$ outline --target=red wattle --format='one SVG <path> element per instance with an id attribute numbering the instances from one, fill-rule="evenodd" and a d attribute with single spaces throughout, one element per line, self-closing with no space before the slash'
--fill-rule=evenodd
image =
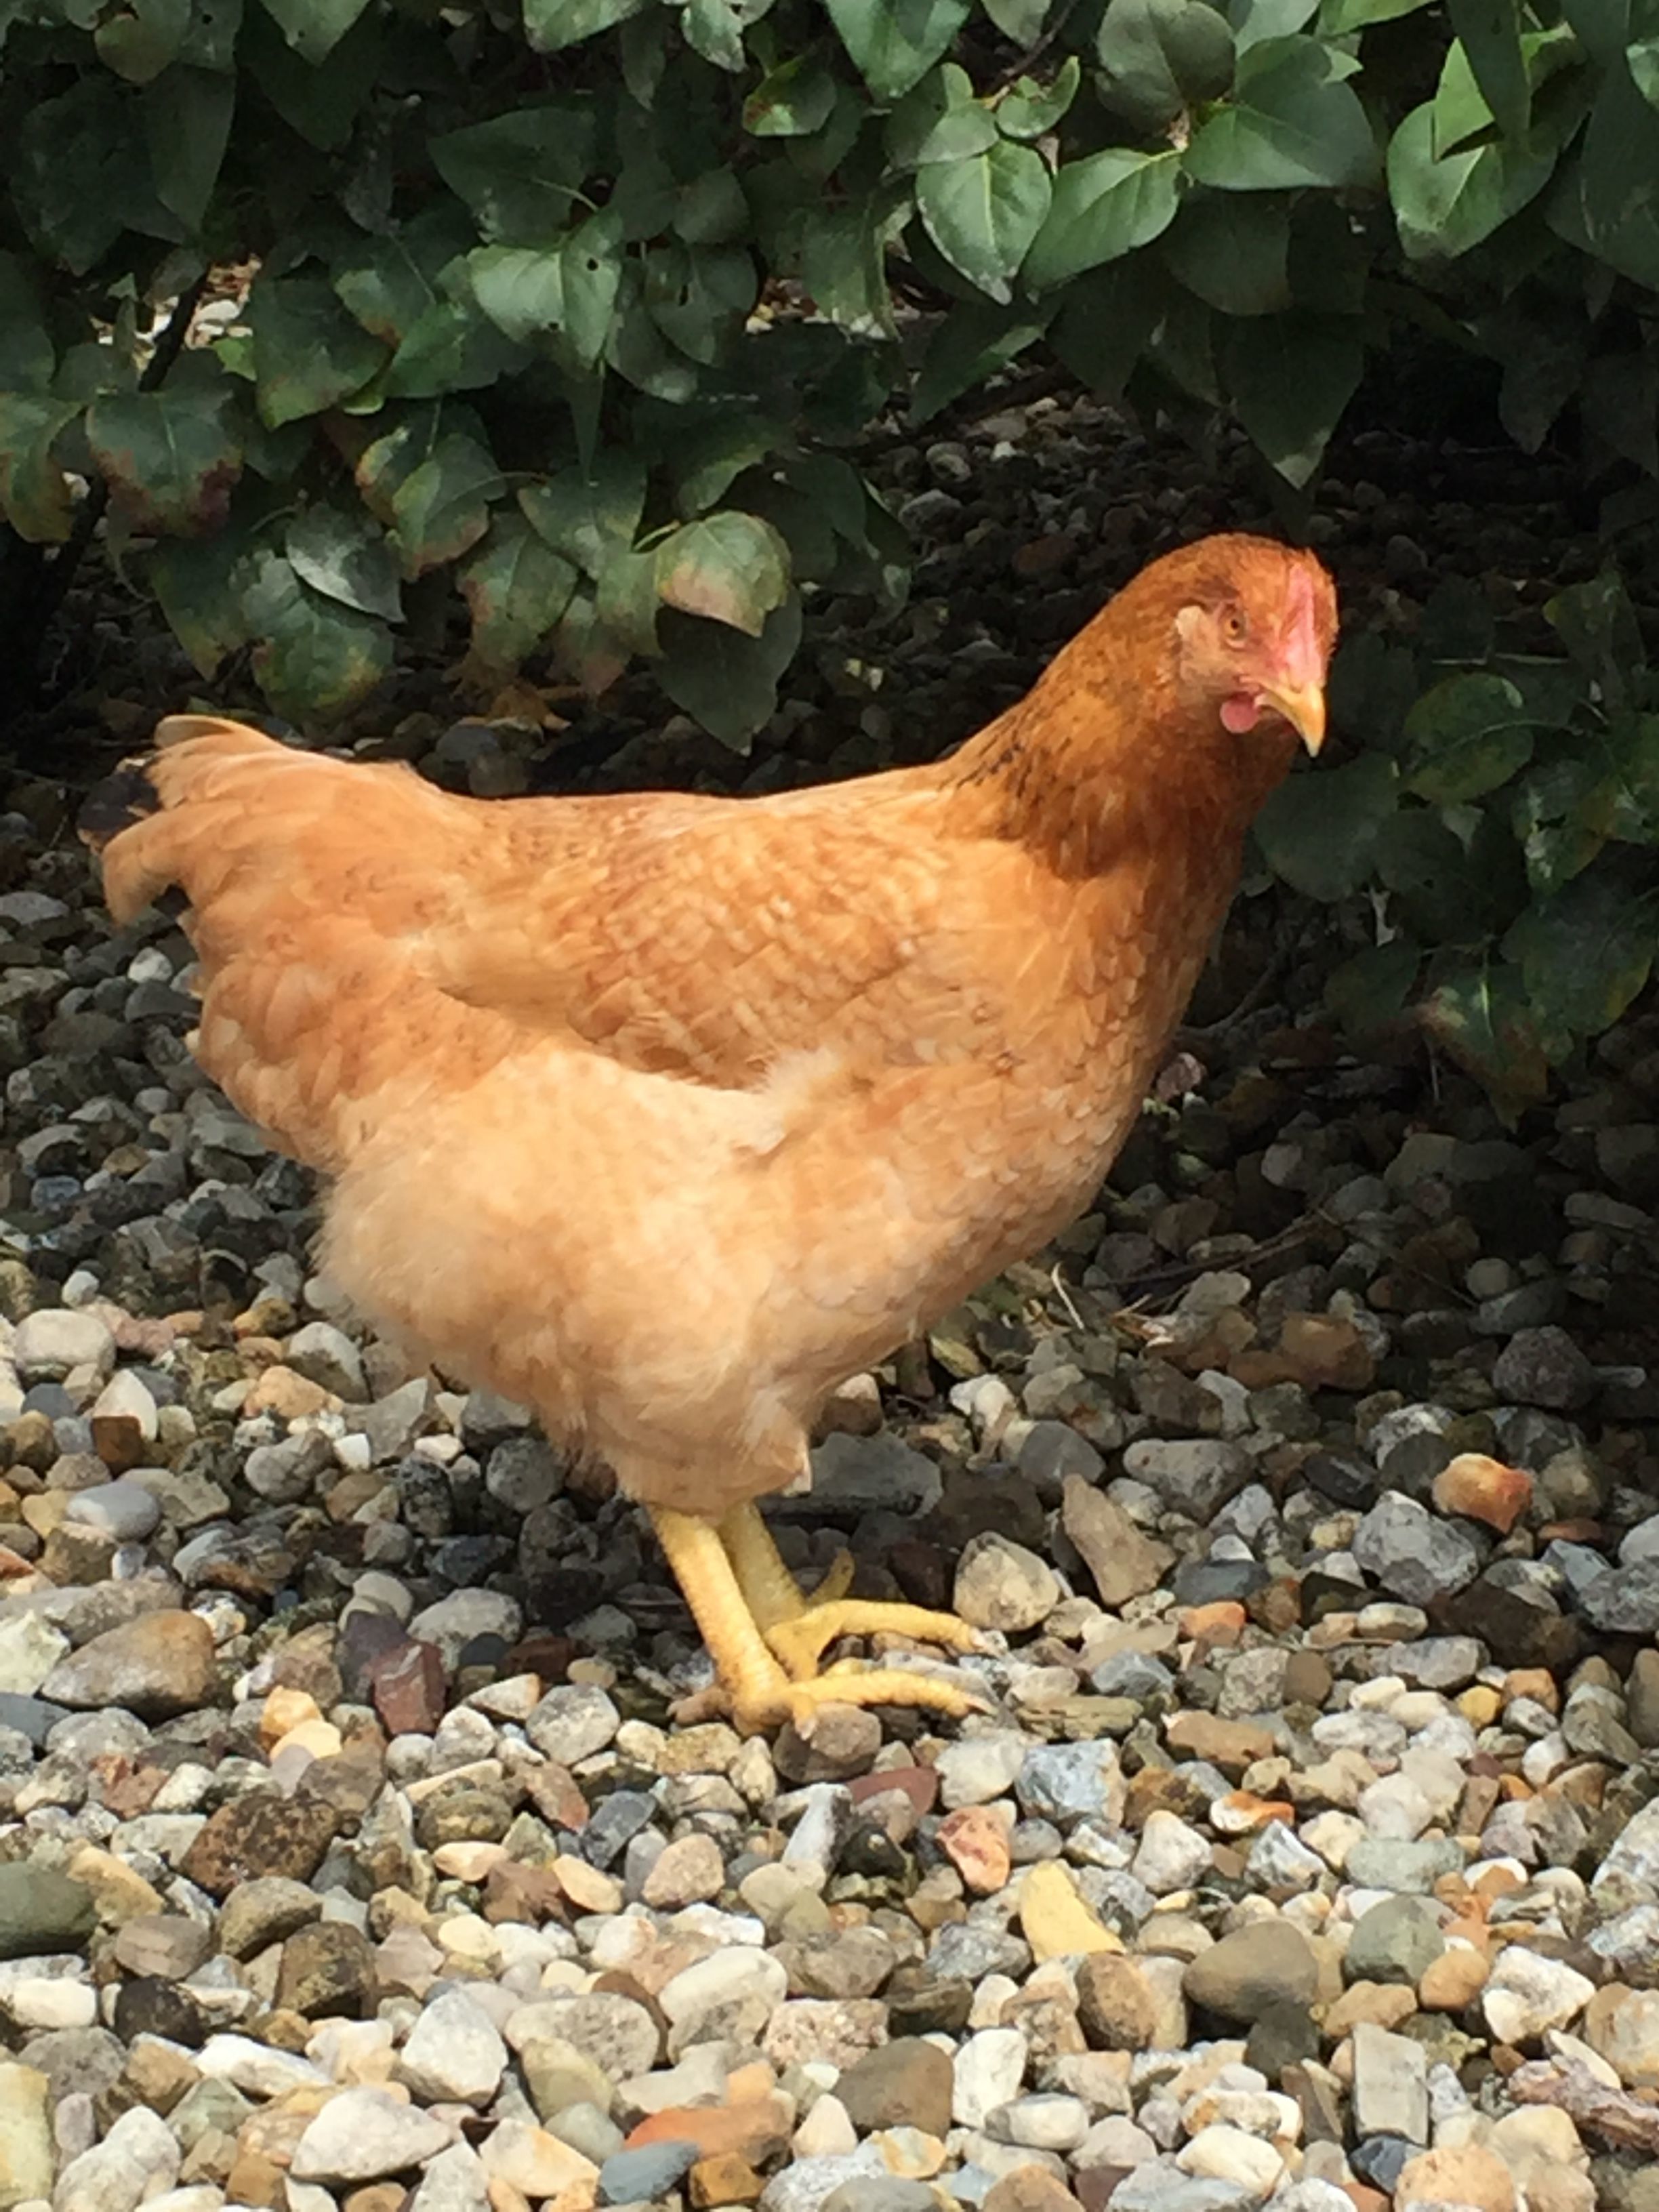
<path id="1" fill-rule="evenodd" d="M 1220 717 L 1224 726 L 1233 733 L 1243 733 L 1253 728 L 1260 719 L 1261 708 L 1258 702 L 1246 695 L 1237 695 L 1224 701 L 1220 711 Z"/>

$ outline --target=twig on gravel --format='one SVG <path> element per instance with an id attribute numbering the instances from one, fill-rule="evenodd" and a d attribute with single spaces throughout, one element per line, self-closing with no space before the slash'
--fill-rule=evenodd
<path id="1" fill-rule="evenodd" d="M 1590 2129 L 1611 2143 L 1659 2155 L 1659 2108 L 1645 2104 L 1623 2088 L 1610 2087 L 1599 2081 L 1582 2059 L 1529 2062 L 1510 2076 L 1506 2086 L 1510 2095 L 1522 2104 L 1549 2104 L 1562 2109 L 1579 2127 Z"/>

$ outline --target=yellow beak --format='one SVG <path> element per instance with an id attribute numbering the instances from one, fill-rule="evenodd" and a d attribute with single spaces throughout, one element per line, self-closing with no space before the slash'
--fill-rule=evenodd
<path id="1" fill-rule="evenodd" d="M 1325 738 L 1327 720 L 1326 702 L 1322 684 L 1311 681 L 1298 686 L 1285 684 L 1264 687 L 1261 695 L 1265 702 L 1275 708 L 1298 732 L 1310 756 L 1317 757 Z"/>

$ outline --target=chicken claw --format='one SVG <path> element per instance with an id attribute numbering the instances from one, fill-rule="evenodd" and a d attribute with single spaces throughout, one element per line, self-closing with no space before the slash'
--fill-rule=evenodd
<path id="1" fill-rule="evenodd" d="M 907 1604 L 847 1599 L 822 1601 L 809 1598 L 801 1613 L 762 1629 L 766 1644 L 794 1681 L 805 1681 L 816 1675 L 823 1652 L 840 1636 L 890 1633 L 963 1652 L 978 1647 L 975 1632 L 956 1616 Z"/>
<path id="2" fill-rule="evenodd" d="M 719 1523 L 661 1508 L 652 1510 L 653 1526 L 716 1667 L 737 1726 L 746 1734 L 805 1717 L 827 1703 L 918 1706 L 957 1716 L 987 1709 L 983 1698 L 961 1682 L 925 1673 L 843 1662 L 818 1674 L 814 1671 L 823 1650 L 840 1634 L 891 1632 L 965 1650 L 977 1642 L 972 1629 L 952 1616 L 904 1605 L 850 1600 L 841 1595 L 851 1577 L 839 1560 L 823 1581 L 833 1595 L 804 1598 L 783 1564 L 758 1512 L 752 1505 L 737 1509 Z"/>

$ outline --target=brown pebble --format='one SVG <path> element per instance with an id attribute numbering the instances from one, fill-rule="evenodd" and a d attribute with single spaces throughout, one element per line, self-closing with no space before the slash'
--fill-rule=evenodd
<path id="1" fill-rule="evenodd" d="M 1330 1664 L 1321 1653 L 1304 1649 L 1291 1652 L 1286 1665 L 1283 1691 L 1285 1703 L 1322 1708 L 1333 1687 L 1334 1677 Z"/>
<path id="2" fill-rule="evenodd" d="M 1038 2165 L 1022 2166 L 995 2181 L 983 2200 L 984 2212 L 1084 2212 L 1077 2199 L 1057 2178 Z"/>
<path id="3" fill-rule="evenodd" d="M 757 2203 L 765 2185 L 764 2179 L 740 2156 L 732 2152 L 698 2160 L 689 2171 L 688 2184 L 691 2204 L 699 2212 L 706 2212 L 708 2207 Z"/>

